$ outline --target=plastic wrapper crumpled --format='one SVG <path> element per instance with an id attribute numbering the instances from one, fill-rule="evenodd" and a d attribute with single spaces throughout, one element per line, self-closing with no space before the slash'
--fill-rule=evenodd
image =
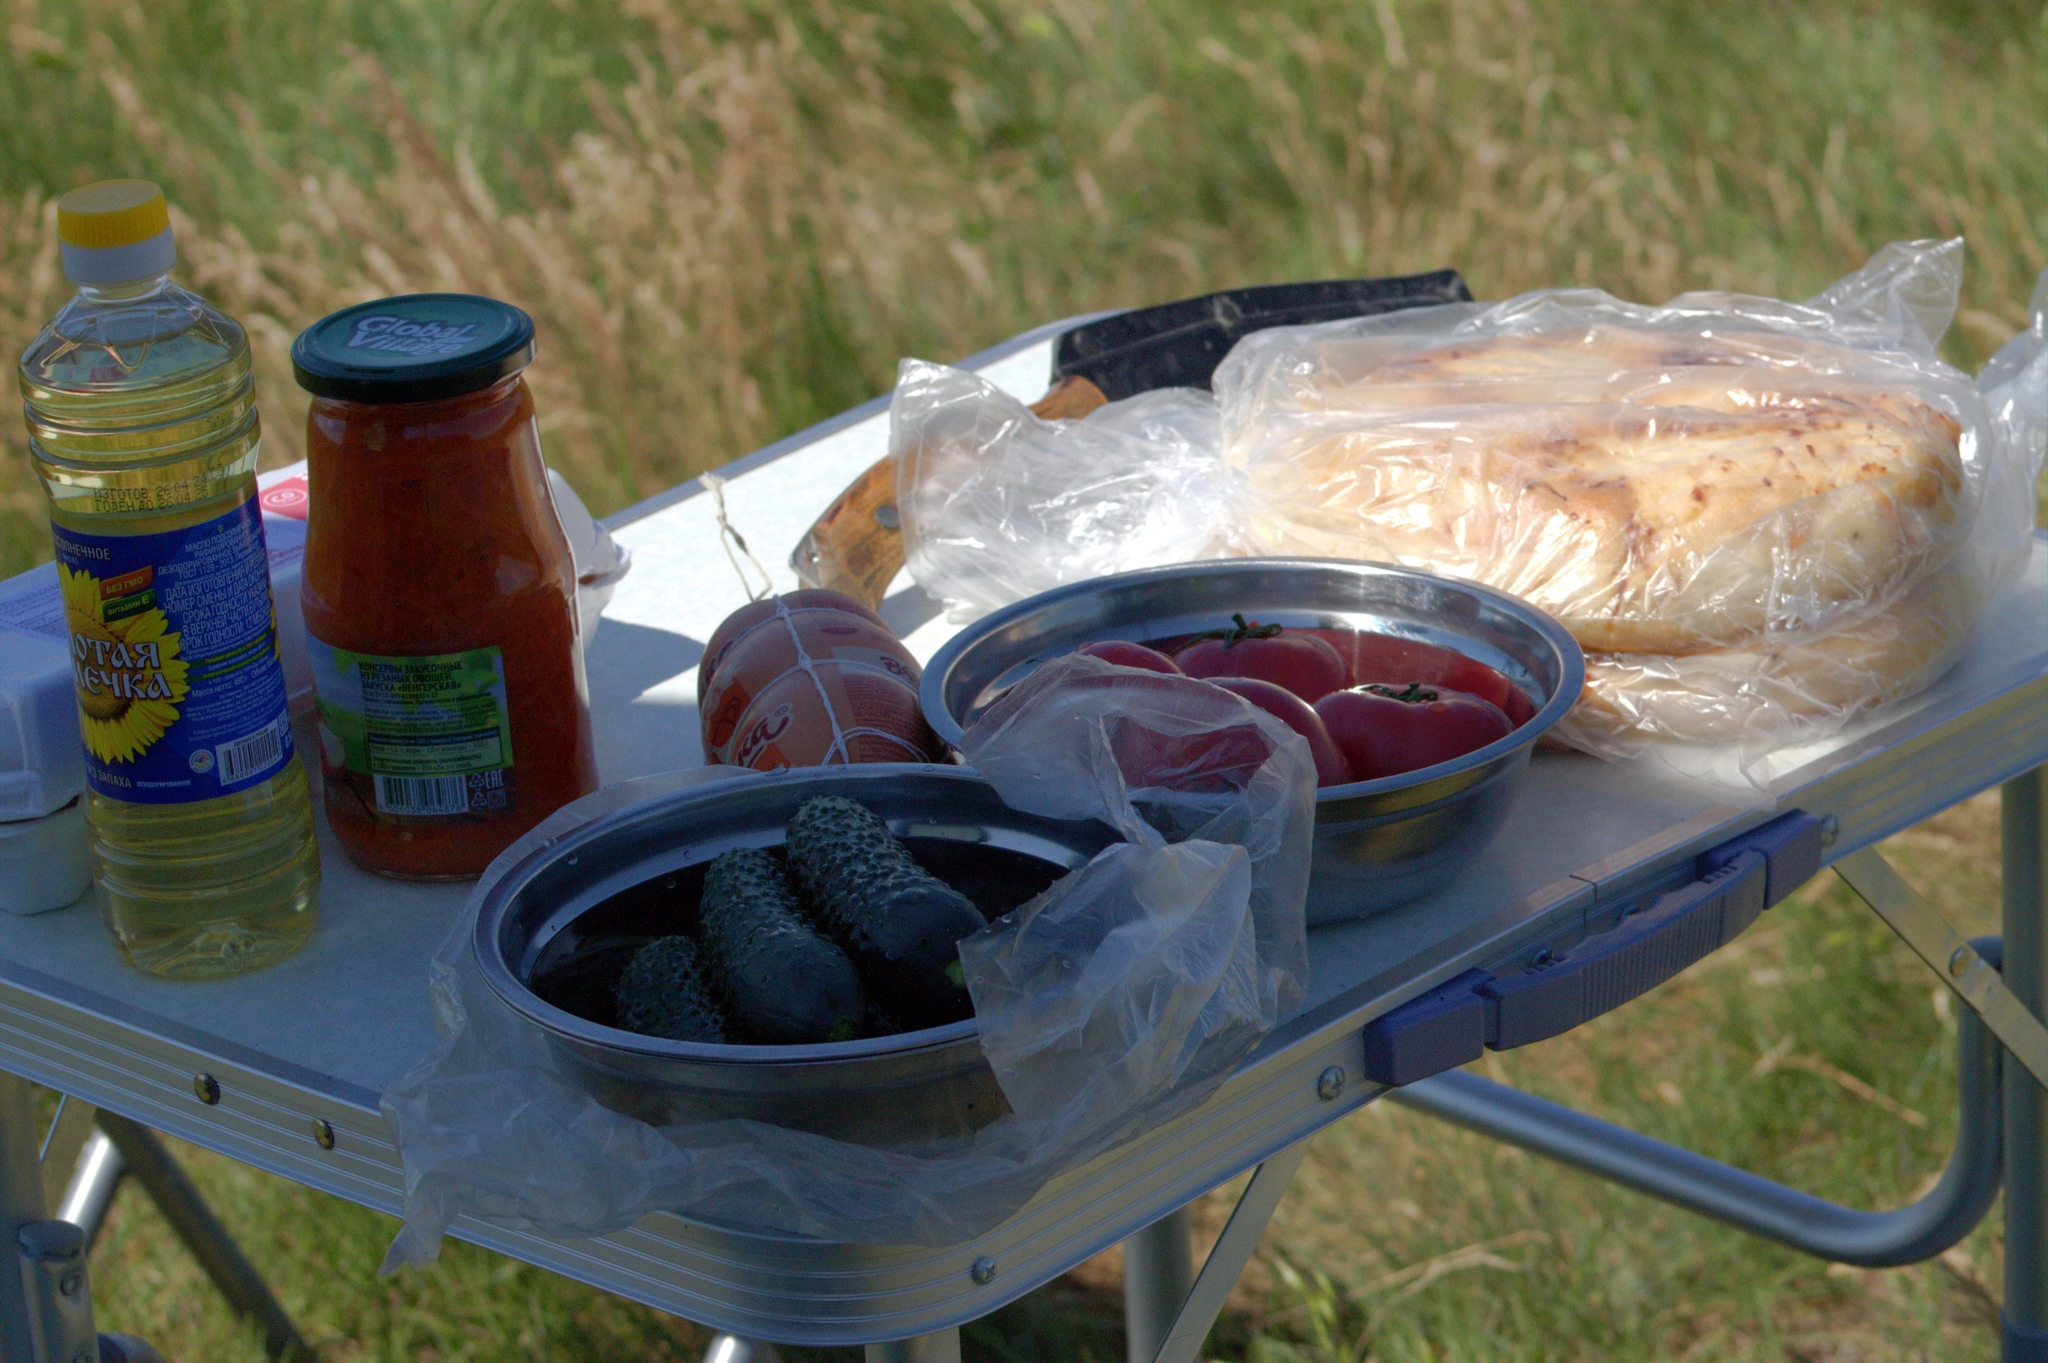
<path id="1" fill-rule="evenodd" d="M 1702 292 L 1650 308 L 1591 290 L 1543 290 L 1496 304 L 1453 304 L 1250 334 L 1214 375 L 1217 429 L 1210 435 L 1205 395 L 1172 389 L 1107 406 L 1079 421 L 1044 422 L 968 374 L 906 362 L 891 413 L 908 564 L 921 586 L 963 615 L 978 614 L 1081 576 L 1250 552 L 1376 560 L 1479 581 L 1517 594 L 1559 617 L 1588 652 L 1583 702 L 1553 735 L 1606 757 L 1653 756 L 1722 785 L 1764 787 L 1770 754 L 1829 735 L 1873 707 L 1920 692 L 1952 666 L 1989 599 L 2025 565 L 2048 413 L 2048 274 L 2034 296 L 2030 324 L 1972 381 L 1935 353 L 1958 304 L 1964 248 L 1953 241 L 1898 243 L 1806 303 Z M 1176 412 L 1170 438 L 1154 439 L 1144 413 Z"/>
<path id="2" fill-rule="evenodd" d="M 1040 419 L 1026 405 L 974 374 L 918 360 L 904 360 L 891 405 L 891 443 L 907 567 L 926 590 L 946 603 L 951 621 L 962 624 L 1003 605 L 1054 587 L 1139 567 L 1245 552 L 1234 534 L 1242 501 L 1218 459 L 1217 403 L 1209 392 L 1186 388 L 1160 389 L 1106 405 L 1079 419 Z"/>
<path id="3" fill-rule="evenodd" d="M 441 1046 L 382 1098 L 405 1168 L 405 1221 L 384 1266 L 429 1263 L 458 1215 L 555 1236 L 584 1236 L 618 1230 L 657 1209 L 773 1233 L 801 1233 L 849 1243 L 942 1246 L 972 1240 L 1020 1209 L 1049 1179 L 1204 1101 L 1277 1023 L 1299 1006 L 1307 973 L 1303 915 L 1313 818 L 1314 770 L 1304 742 L 1272 718 L 1213 686 L 1073 658 L 1050 665 L 1014 688 L 966 733 L 962 751 L 1009 805 L 1055 818 L 1100 818 L 1126 837 L 960 946 L 983 1049 L 1012 1110 L 971 1135 L 883 1149 L 737 1118 L 655 1127 L 602 1107 L 560 1069 L 543 1035 L 505 1009 L 481 978 L 468 945 L 476 910 L 495 882 L 528 854 L 587 822 L 685 784 L 760 777 L 699 768 L 610 787 L 564 808 L 493 862 L 430 967 Z M 1245 759 L 1228 782 L 1199 793 L 1127 788 L 1122 768 L 1146 753 L 1152 780 L 1172 777 L 1159 753 L 1203 754 L 1217 737 Z"/>

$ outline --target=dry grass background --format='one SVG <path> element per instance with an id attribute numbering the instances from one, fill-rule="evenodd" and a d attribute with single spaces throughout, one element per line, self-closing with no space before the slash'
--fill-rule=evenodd
<path id="1" fill-rule="evenodd" d="M 1649 301 L 1701 286 L 1806 296 L 1891 239 L 1962 233 L 1970 249 L 1964 308 L 1947 351 L 1971 369 L 2020 324 L 2030 284 L 2048 261 L 2048 73 L 2034 0 L 1726 0 L 1271 0 L 690 0 L 0 0 L 0 341 L 17 350 L 61 301 L 51 205 L 74 182 L 147 173 L 171 193 L 186 279 L 249 324 L 271 465 L 298 458 L 304 408 L 285 361 L 292 336 L 333 307 L 390 292 L 457 287 L 516 300 L 538 318 L 543 358 L 534 371 L 549 457 L 605 512 L 886 389 L 899 355 L 954 359 L 1050 317 L 1260 281 L 1459 266 L 1480 298 L 1574 282 Z M 1996 1220 L 1937 1263 L 1883 1275 L 1839 1272 L 1380 1105 L 1322 1137 L 1210 1351 L 1263 1363 L 1529 1359 L 1989 1359 L 1999 1270 Z M 1921 969 L 1840 891 L 1820 886 L 1677 983 L 1587 1029 L 1497 1062 L 1504 1077 L 1859 1206 L 1903 1201 L 1938 1167 L 1954 1124 L 1952 1036 Z M 685 1358 L 704 1341 L 695 1328 L 460 1246 L 431 1273 L 371 1277 L 391 1222 L 192 1151 L 197 1176 L 332 1359 Z M 140 1197 L 126 1195 L 94 1259 L 103 1324 L 142 1330 L 177 1358 L 258 1358 Z M 1113 1258 L 1014 1307 L 967 1337 L 980 1359 L 1118 1357 Z M 1974 931 L 1995 899 L 1995 803 L 1976 801 L 1897 841 L 1891 850 Z M 48 556 L 10 385 L 0 401 L 0 574 Z"/>
<path id="2" fill-rule="evenodd" d="M 1202 0 L 727 0 L 387 5 L 335 0 L 280 6 L 207 0 L 8 0 L 0 105 L 0 339 L 13 353 L 61 301 L 51 203 L 72 182 L 123 172 L 155 175 L 176 204 L 184 277 L 248 324 L 256 347 L 269 460 L 298 458 L 304 409 L 285 357 L 296 332 L 334 307 L 385 293 L 445 287 L 518 301 L 538 318 L 544 359 L 534 373 L 550 454 L 597 509 L 610 510 L 887 388 L 900 354 L 950 359 L 1055 316 L 1273 279 L 1461 267 L 1481 298 L 1575 282 L 1650 301 L 1696 286 L 1809 294 L 1892 238 L 1963 233 L 1971 245 L 1967 301 L 1950 350 L 1972 364 L 2014 330 L 2047 251 L 2032 213 L 2048 178 L 2038 12 L 2023 2 L 1573 5 L 1565 0 L 1295 0 L 1249 8 Z M 9 392 L 0 415 L 5 568 L 40 555 L 40 517 Z"/>

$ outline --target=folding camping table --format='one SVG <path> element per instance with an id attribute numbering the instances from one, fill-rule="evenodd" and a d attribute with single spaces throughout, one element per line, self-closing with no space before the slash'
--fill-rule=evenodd
<path id="1" fill-rule="evenodd" d="M 958 1351 L 955 1330 L 1125 1240 L 1133 1358 L 1192 1359 L 1314 1133 L 1390 1090 L 1369 1076 L 1422 1080 L 1393 1091 L 1400 1099 L 1828 1257 L 1879 1264 L 1932 1255 L 1968 1231 L 2006 1181 L 2008 1358 L 2048 1358 L 2048 1103 L 1963 1009 L 1962 1140 L 1947 1177 L 1915 1207 L 1888 1214 L 1845 1211 L 1450 1069 L 1493 1027 L 1502 1045 L 1603 1012 L 1718 941 L 1771 893 L 1997 783 L 2005 783 L 2004 981 L 2036 1013 L 2048 971 L 2043 763 L 2048 761 L 2048 546 L 2038 542 L 2024 582 L 1999 602 L 1964 661 L 1931 692 L 1789 760 L 1775 811 L 1718 802 L 1694 788 L 1576 755 L 1539 753 L 1507 828 L 1463 879 L 1425 901 L 1364 921 L 1313 930 L 1309 999 L 1204 1106 L 1056 1180 L 1014 1218 L 971 1243 L 945 1249 L 843 1245 L 651 1215 L 619 1233 L 576 1241 L 462 1220 L 455 1235 L 749 1340 L 868 1345 L 870 1358 L 944 1358 Z M 402 1207 L 402 1164 L 378 1111 L 378 1096 L 435 1044 L 424 965 L 461 909 L 469 887 L 399 884 L 357 871 L 322 825 L 322 918 L 311 944 L 279 967 L 226 982 L 176 985 L 126 968 L 88 903 L 37 918 L 0 920 L 0 1069 L 277 1174 L 394 1214 Z M 635 561 L 587 649 L 599 767 L 607 782 L 699 763 L 694 667 L 712 627 L 746 597 L 719 540 L 712 498 L 694 481 L 610 519 Z M 840 489 L 886 450 L 886 403 L 879 399 L 728 466 L 723 497 L 731 523 L 790 588 L 781 556 Z M 1255 1167 L 1233 1219 L 1190 1290 L 1183 1207 Z M 1045 386 L 1054 325 L 966 362 L 1028 401 Z M 925 657 L 948 633 L 934 603 L 909 587 L 885 601 L 883 615 Z M 1574 991 L 1516 989 L 1599 955 L 1610 931 L 1649 945 Z M 31 1131 L 0 1124 L 0 1213 L 13 1225 L 40 1215 L 5 1193 Z M 1960 956 L 1959 993 L 1986 974 L 1977 956 Z M 1761 828 L 1763 840 L 1744 856 L 1736 840 Z"/>

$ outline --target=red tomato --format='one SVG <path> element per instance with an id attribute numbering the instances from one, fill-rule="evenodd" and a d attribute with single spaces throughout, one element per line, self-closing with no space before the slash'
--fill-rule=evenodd
<path id="1" fill-rule="evenodd" d="M 1472 752 L 1510 733 L 1515 726 L 1501 709 L 1480 697 L 1443 688 L 1413 683 L 1402 685 L 1371 684 L 1325 696 L 1313 707 L 1349 764 L 1356 780 L 1371 780 L 1432 766 Z"/>
<path id="2" fill-rule="evenodd" d="M 1356 678 L 1395 676 L 1476 696 L 1501 709 L 1517 728 L 1534 716 L 1537 707 L 1523 691 L 1495 669 L 1448 648 L 1373 632 L 1347 629 L 1318 629 L 1306 632 L 1331 644 Z"/>
<path id="3" fill-rule="evenodd" d="M 1145 727 L 1127 715 L 1119 715 L 1106 726 L 1111 751 L 1129 789 L 1151 787 L 1200 793 L 1242 790 L 1273 751 L 1273 742 L 1262 729 L 1216 695 L 1211 687 L 1180 676 L 1139 671 L 1073 676 L 1063 685 L 1077 693 L 1106 693 L 1144 700 L 1167 716 L 1179 715 L 1188 726 L 1217 725 L 1194 733 L 1171 734 Z M 1099 701 L 1082 704 L 1085 710 L 1101 709 Z"/>
<path id="4" fill-rule="evenodd" d="M 1181 675 L 1181 669 L 1172 659 L 1156 650 L 1134 642 L 1119 640 L 1106 640 L 1085 644 L 1077 652 L 1117 666 L 1138 668 L 1165 674 Z"/>
<path id="5" fill-rule="evenodd" d="M 1512 726 L 1518 728 L 1534 717 L 1537 712 L 1537 705 L 1517 686 L 1510 684 L 1506 688 L 1505 703 L 1499 705 Z"/>
<path id="6" fill-rule="evenodd" d="M 1347 763 L 1316 711 L 1296 695 L 1270 683 L 1251 678 L 1219 677 L 1210 679 L 1212 684 L 1230 691 L 1284 722 L 1307 741 L 1315 766 L 1318 787 L 1346 784 L 1354 779 Z"/>
<path id="7" fill-rule="evenodd" d="M 1311 704 L 1325 695 L 1351 685 L 1351 676 L 1343 660 L 1327 641 L 1305 631 L 1284 632 L 1281 626 L 1249 624 L 1242 614 L 1235 614 L 1236 629 L 1199 637 L 1180 646 L 1171 656 L 1186 675 L 1207 679 L 1219 677 L 1246 677 L 1275 684 Z"/>
<path id="8" fill-rule="evenodd" d="M 1129 788 L 1153 787 L 1196 793 L 1243 789 L 1274 750 L 1271 742 L 1256 724 L 1248 722 L 1191 735 L 1167 736 L 1129 722 L 1115 726 L 1111 738 L 1112 752 Z"/>

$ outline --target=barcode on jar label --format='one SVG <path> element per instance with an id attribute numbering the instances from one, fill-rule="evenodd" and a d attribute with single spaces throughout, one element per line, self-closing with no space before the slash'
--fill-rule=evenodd
<path id="1" fill-rule="evenodd" d="M 242 738 L 216 746 L 215 755 L 219 771 L 219 782 L 222 787 L 229 786 L 259 774 L 280 762 L 284 753 L 280 729 L 285 721 L 280 719 Z"/>
<path id="2" fill-rule="evenodd" d="M 408 777 L 378 775 L 374 778 L 377 808 L 380 813 L 407 815 L 439 815 L 466 814 L 469 810 L 468 782 L 464 776 Z"/>

